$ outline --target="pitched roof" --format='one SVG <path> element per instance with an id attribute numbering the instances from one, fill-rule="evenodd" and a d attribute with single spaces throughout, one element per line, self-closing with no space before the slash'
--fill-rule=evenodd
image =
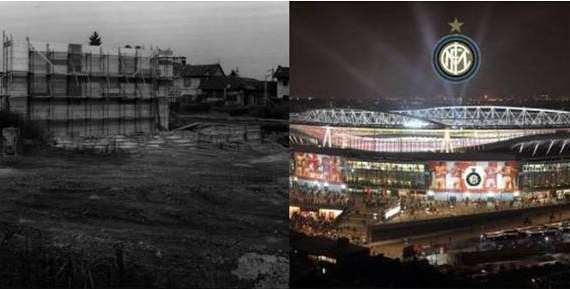
<path id="1" fill-rule="evenodd" d="M 207 64 L 205 65 L 191 65 L 179 66 L 177 70 L 178 70 L 178 74 L 184 77 L 206 77 L 215 76 L 218 71 L 221 71 L 222 75 L 225 75 L 222 68 L 219 64 Z"/>
<path id="2" fill-rule="evenodd" d="M 279 79 L 289 79 L 289 67 L 286 67 L 278 66 L 276 71 L 274 72 L 273 77 Z"/>
<path id="3" fill-rule="evenodd" d="M 248 83 L 242 79 L 238 77 L 234 77 L 222 76 L 224 77 L 215 76 L 200 82 L 200 88 L 204 90 L 212 90 L 235 89 L 253 89 L 256 88 L 252 85 L 248 85 Z"/>
<path id="4" fill-rule="evenodd" d="M 261 91 L 265 89 L 265 86 L 263 81 L 258 80 L 250 78 L 238 77 L 225 76 L 221 77 L 217 76 L 214 76 L 200 82 L 200 89 L 205 90 L 223 90 L 224 88 L 234 90 L 238 89 L 251 90 L 256 90 Z M 276 86 L 275 82 L 268 82 L 267 87 L 268 91 L 275 88 Z"/>

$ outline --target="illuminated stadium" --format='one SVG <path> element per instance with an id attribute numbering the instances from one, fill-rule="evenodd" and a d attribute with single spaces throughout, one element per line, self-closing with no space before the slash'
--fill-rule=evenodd
<path id="1" fill-rule="evenodd" d="M 457 202 L 474 200 L 515 202 L 529 199 L 535 202 L 552 199 L 565 199 L 570 192 L 570 164 L 567 160 L 570 155 L 570 112 L 555 110 L 498 106 L 451 106 L 386 112 L 351 109 L 319 109 L 290 114 L 290 140 L 293 150 L 290 172 L 292 184 L 343 193 L 354 192 L 378 192 L 384 195 L 411 196 L 433 201 Z"/>

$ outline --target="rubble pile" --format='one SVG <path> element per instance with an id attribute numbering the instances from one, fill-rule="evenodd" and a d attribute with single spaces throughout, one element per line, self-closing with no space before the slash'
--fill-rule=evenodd
<path id="1" fill-rule="evenodd" d="M 247 253 L 238 259 L 238 267 L 231 272 L 239 278 L 241 279 L 250 280 L 255 281 L 254 288 L 288 288 L 288 280 L 289 262 L 287 258 L 278 256 L 253 253 Z"/>
<path id="2" fill-rule="evenodd" d="M 168 132 L 164 132 L 154 135 L 139 135 L 131 136 L 117 135 L 105 137 L 69 137 L 63 136 L 54 138 L 54 146 L 60 148 L 68 150 L 89 151 L 101 153 L 124 152 L 136 152 L 145 149 L 158 149 L 170 147 L 179 148 L 197 147 L 206 148 L 214 144 L 221 148 L 229 148 L 238 149 L 245 144 L 255 144 L 261 142 L 261 132 L 259 126 L 245 125 L 217 125 L 202 125 L 194 127 L 192 130 L 177 130 Z"/>

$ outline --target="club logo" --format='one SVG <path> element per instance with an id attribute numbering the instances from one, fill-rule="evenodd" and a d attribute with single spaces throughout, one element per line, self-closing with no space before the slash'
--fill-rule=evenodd
<path id="1" fill-rule="evenodd" d="M 480 175 L 474 169 L 468 174 L 467 174 L 466 178 L 465 178 L 468 185 L 474 187 L 479 186 L 481 183 L 482 179 Z"/>
<path id="2" fill-rule="evenodd" d="M 461 34 L 450 34 L 440 39 L 437 43 L 434 49 L 432 58 L 433 66 L 436 73 L 445 80 L 453 82 L 463 82 L 473 77 L 479 69 L 480 63 L 480 54 L 479 49 L 475 42 L 470 38 Z M 456 18 L 453 22 L 448 24 L 452 27 L 451 32 L 461 32 L 460 27 L 464 24 L 459 22 Z"/>

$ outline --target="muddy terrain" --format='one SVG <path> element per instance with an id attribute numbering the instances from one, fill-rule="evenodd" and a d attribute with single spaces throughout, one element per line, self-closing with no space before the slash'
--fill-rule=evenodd
<path id="1" fill-rule="evenodd" d="M 123 287 L 138 288 L 187 288 L 286 287 L 288 283 L 287 164 L 287 150 L 274 143 L 241 146 L 238 150 L 217 147 L 156 148 L 134 153 L 118 153 L 106 155 L 49 149 L 37 150 L 15 159 L 0 158 L 0 281 L 0 287 L 46 287 L 79 288 Z"/>

